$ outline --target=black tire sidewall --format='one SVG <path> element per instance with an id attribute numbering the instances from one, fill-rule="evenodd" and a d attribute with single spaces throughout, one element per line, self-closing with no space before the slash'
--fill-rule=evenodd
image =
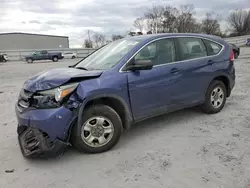
<path id="1" fill-rule="evenodd" d="M 33 63 L 33 59 L 29 58 L 28 60 L 27 58 L 27 63 L 32 63 Z M 29 62 L 29 61 L 30 61 L 31 62 Z"/>
<path id="2" fill-rule="evenodd" d="M 57 62 L 58 60 L 58 58 L 57 57 L 53 57 L 52 60 L 52 61 Z"/>
<path id="3" fill-rule="evenodd" d="M 237 59 L 239 55 L 238 56 L 238 52 L 234 52 L 234 56 L 236 60 Z"/>
<path id="4" fill-rule="evenodd" d="M 118 142 L 121 135 L 122 129 L 122 122 L 120 117 L 113 108 L 110 107 L 105 105 L 96 105 L 90 107 L 83 112 L 82 119 L 80 123 L 75 125 L 73 129 L 72 138 L 72 144 L 80 151 L 87 153 L 99 153 L 104 152 L 112 148 Z M 112 122 L 114 129 L 113 137 L 111 139 L 106 145 L 96 148 L 89 146 L 82 140 L 81 135 L 81 129 L 85 122 L 93 116 L 103 116 L 107 118 Z"/>
<path id="5" fill-rule="evenodd" d="M 218 80 L 213 80 L 215 81 L 212 81 L 207 90 L 206 95 L 205 102 L 203 106 L 202 105 L 203 110 L 207 113 L 210 113 L 211 114 L 220 112 L 223 108 L 225 104 L 227 96 L 227 92 L 226 87 L 224 83 Z M 217 86 L 221 87 L 224 93 L 224 96 L 222 104 L 219 108 L 214 108 L 212 105 L 210 97 L 211 97 L 211 94 L 215 87 L 217 87 Z"/>

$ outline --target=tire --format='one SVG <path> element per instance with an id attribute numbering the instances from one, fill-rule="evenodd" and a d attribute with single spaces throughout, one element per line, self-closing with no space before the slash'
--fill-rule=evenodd
<path id="1" fill-rule="evenodd" d="M 214 114 L 220 112 L 223 108 L 225 104 L 227 96 L 227 91 L 224 83 L 218 80 L 215 80 L 211 82 L 207 90 L 205 98 L 205 102 L 201 107 L 204 112 L 208 114 Z M 222 93 L 218 92 L 217 93 L 220 95 L 215 95 L 215 94 L 214 90 L 219 91 L 218 88 L 223 92 L 223 98 L 220 97 Z M 216 96 L 218 97 L 218 101 L 220 99 L 220 102 L 214 102 L 211 101 L 217 98 L 215 96 Z M 216 107 L 215 108 L 215 103 L 217 104 L 221 104 Z M 213 95 L 214 95 L 214 97 L 212 97 Z"/>
<path id="2" fill-rule="evenodd" d="M 77 57 L 73 56 L 72 55 L 72 59 L 75 59 Z"/>
<path id="3" fill-rule="evenodd" d="M 114 109 L 108 106 L 104 105 L 95 105 L 86 109 L 83 113 L 82 117 L 82 121 L 80 124 L 76 123 L 73 128 L 71 138 L 71 142 L 72 144 L 78 151 L 86 153 L 101 153 L 109 150 L 115 146 L 119 140 L 121 135 L 122 129 L 122 122 L 120 117 Z M 95 131 L 92 126 L 104 125 L 105 123 L 110 132 L 111 132 L 109 127 L 112 127 L 112 133 L 105 133 L 97 132 L 98 135 L 99 133 L 99 135 L 98 139 L 95 134 L 94 136 L 92 136 L 91 132 Z M 101 144 L 98 140 L 105 136 L 100 136 L 102 134 L 108 137 L 104 139 L 108 142 Z M 105 118 L 105 122 L 101 124 L 97 123 L 99 119 L 97 118 Z M 93 140 L 91 144 L 87 141 L 88 139 L 86 138 L 90 138 L 89 140 Z M 90 132 L 88 128 L 88 127 L 91 127 Z M 89 126 L 85 125 L 89 122 Z M 92 138 L 90 137 L 95 137 L 94 139 L 90 139 Z M 96 134 L 96 132 L 92 133 Z M 110 124 L 111 122 L 112 126 Z M 84 130 L 86 129 L 87 131 Z M 83 132 L 84 134 L 81 133 Z"/>
<path id="4" fill-rule="evenodd" d="M 234 54 L 234 58 L 237 59 L 238 59 L 239 54 L 237 54 L 239 53 L 235 51 Z"/>
<path id="5" fill-rule="evenodd" d="M 29 63 L 33 63 L 33 59 L 30 58 L 26 60 L 28 64 Z"/>
<path id="6" fill-rule="evenodd" d="M 57 56 L 53 56 L 52 59 L 53 62 L 57 62 L 58 61 L 58 57 Z"/>

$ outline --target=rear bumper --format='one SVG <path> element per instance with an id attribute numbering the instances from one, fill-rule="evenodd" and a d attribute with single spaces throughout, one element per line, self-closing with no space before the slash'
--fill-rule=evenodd
<path id="1" fill-rule="evenodd" d="M 67 140 L 69 133 L 70 128 L 74 120 L 74 115 L 71 111 L 64 107 L 57 108 L 53 109 L 39 109 L 27 110 L 23 112 L 19 112 L 17 104 L 15 108 L 18 123 L 18 127 L 17 129 L 19 144 L 22 152 L 25 157 L 40 155 L 40 154 L 47 155 L 51 155 L 52 153 L 56 153 L 61 149 L 68 145 Z"/>

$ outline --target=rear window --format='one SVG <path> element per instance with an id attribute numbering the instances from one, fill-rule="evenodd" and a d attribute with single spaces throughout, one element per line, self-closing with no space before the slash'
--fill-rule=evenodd
<path id="1" fill-rule="evenodd" d="M 222 45 L 219 44 L 211 41 L 209 40 L 203 39 L 204 42 L 207 48 L 208 55 L 214 55 L 218 54 L 221 50 L 222 49 Z"/>

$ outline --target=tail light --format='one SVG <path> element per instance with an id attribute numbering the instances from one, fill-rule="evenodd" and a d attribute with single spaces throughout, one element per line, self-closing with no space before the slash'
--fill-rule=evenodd
<path id="1" fill-rule="evenodd" d="M 232 49 L 229 59 L 230 61 L 234 61 L 234 53 Z"/>

